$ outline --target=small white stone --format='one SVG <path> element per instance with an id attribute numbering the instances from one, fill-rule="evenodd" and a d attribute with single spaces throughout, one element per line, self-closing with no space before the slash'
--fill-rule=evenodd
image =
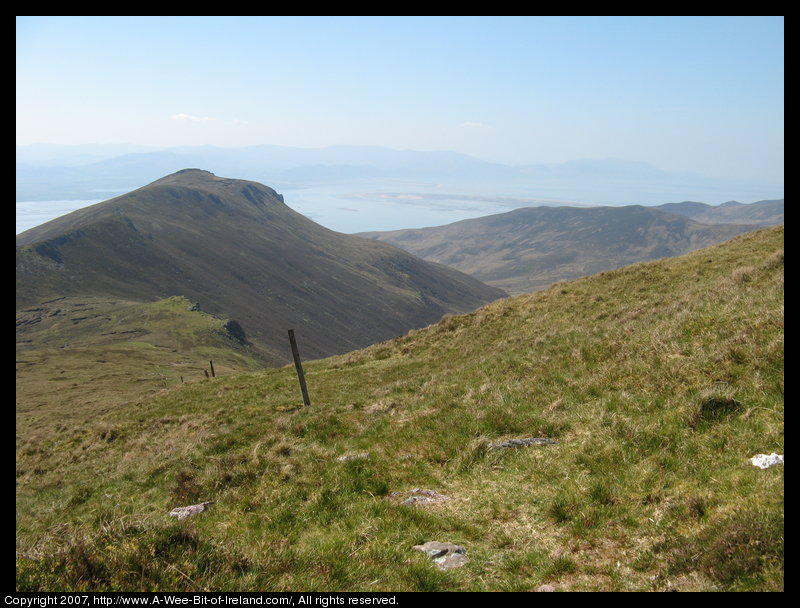
<path id="1" fill-rule="evenodd" d="M 763 454 L 758 454 L 750 459 L 752 464 L 762 469 L 764 469 L 777 464 L 784 464 L 784 456 L 773 453 L 769 455 Z"/>

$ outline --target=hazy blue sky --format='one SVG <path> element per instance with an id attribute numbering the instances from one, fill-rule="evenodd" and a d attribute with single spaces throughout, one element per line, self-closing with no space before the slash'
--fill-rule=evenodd
<path id="1" fill-rule="evenodd" d="M 665 170 L 690 171 L 718 177 L 782 180 L 784 159 L 784 17 L 76 17 L 16 17 L 17 143 L 131 143 L 161 146 L 197 145 L 238 146 L 264 143 L 317 148 L 335 144 L 369 144 L 401 149 L 461 151 L 484 159 L 516 163 L 558 162 L 575 159 L 612 157 L 649 162 Z"/>

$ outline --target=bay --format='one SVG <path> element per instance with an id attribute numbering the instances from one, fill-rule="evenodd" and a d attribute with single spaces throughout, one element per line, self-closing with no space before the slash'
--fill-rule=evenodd
<path id="1" fill-rule="evenodd" d="M 106 199 L 92 199 L 88 200 L 63 200 L 41 201 L 16 201 L 16 235 L 20 233 L 76 210 L 96 203 L 101 202 Z"/>
<path id="2" fill-rule="evenodd" d="M 543 204 L 564 204 L 564 202 L 518 196 L 493 196 L 481 191 L 428 183 L 393 182 L 389 180 L 362 180 L 357 183 L 275 187 L 289 207 L 321 225 L 338 232 L 349 233 L 416 228 L 441 225 L 461 220 L 499 213 L 522 207 Z M 16 234 L 37 226 L 84 207 L 101 202 L 107 199 L 16 201 Z"/>

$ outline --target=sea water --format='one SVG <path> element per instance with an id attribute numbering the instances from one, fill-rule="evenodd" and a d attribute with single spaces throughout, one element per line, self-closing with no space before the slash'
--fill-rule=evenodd
<path id="1" fill-rule="evenodd" d="M 76 210 L 102 201 L 103 199 L 92 199 L 88 200 L 63 200 L 41 201 L 16 201 L 16 235 L 20 233 Z"/>
<path id="2" fill-rule="evenodd" d="M 442 225 L 465 219 L 485 216 L 546 202 L 532 198 L 493 196 L 481 192 L 453 187 L 442 187 L 436 184 L 379 181 L 371 182 L 363 181 L 349 184 L 274 187 L 283 197 L 286 205 L 315 222 L 334 231 L 350 234 L 360 232 L 392 230 Z M 16 201 L 16 234 L 84 207 L 100 202 L 105 199 L 80 200 Z"/>
<path id="3" fill-rule="evenodd" d="M 700 185 L 682 187 L 675 184 L 668 188 L 645 183 L 631 183 L 601 186 L 568 186 L 561 182 L 548 183 L 542 180 L 532 182 L 452 183 L 403 179 L 384 179 L 376 178 L 313 184 L 275 183 L 270 184 L 284 199 L 286 205 L 317 223 L 338 232 L 349 233 L 395 230 L 445 225 L 461 220 L 497 214 L 520 208 L 543 205 L 562 206 L 620 205 L 633 204 L 651 205 L 688 200 L 717 204 L 730 200 L 750 202 L 767 198 L 768 189 L 762 189 L 758 195 L 744 187 L 737 188 L 739 197 L 734 192 Z M 17 234 L 28 229 L 75 210 L 99 202 L 103 199 L 28 201 L 16 203 Z"/>

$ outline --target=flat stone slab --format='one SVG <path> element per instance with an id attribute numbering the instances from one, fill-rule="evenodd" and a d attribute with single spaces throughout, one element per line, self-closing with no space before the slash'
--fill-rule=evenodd
<path id="1" fill-rule="evenodd" d="M 396 498 L 408 495 L 400 504 L 406 505 L 419 504 L 427 504 L 441 502 L 449 499 L 449 497 L 433 490 L 419 488 L 415 488 L 410 490 L 398 492 L 393 492 L 389 494 L 389 498 Z"/>
<path id="2" fill-rule="evenodd" d="M 204 511 L 214 501 L 208 501 L 193 505 L 181 507 L 177 507 L 170 511 L 169 515 L 175 517 L 180 521 L 190 516 Z"/>
<path id="3" fill-rule="evenodd" d="M 553 445 L 558 444 L 558 441 L 553 439 L 545 438 L 529 437 L 531 438 L 512 439 L 489 446 L 493 449 L 499 449 L 537 445 Z"/>
<path id="4" fill-rule="evenodd" d="M 461 546 L 446 542 L 430 541 L 420 545 L 415 545 L 413 548 L 426 554 L 434 561 L 441 570 L 445 570 L 460 567 L 468 562 L 465 549 Z"/>

